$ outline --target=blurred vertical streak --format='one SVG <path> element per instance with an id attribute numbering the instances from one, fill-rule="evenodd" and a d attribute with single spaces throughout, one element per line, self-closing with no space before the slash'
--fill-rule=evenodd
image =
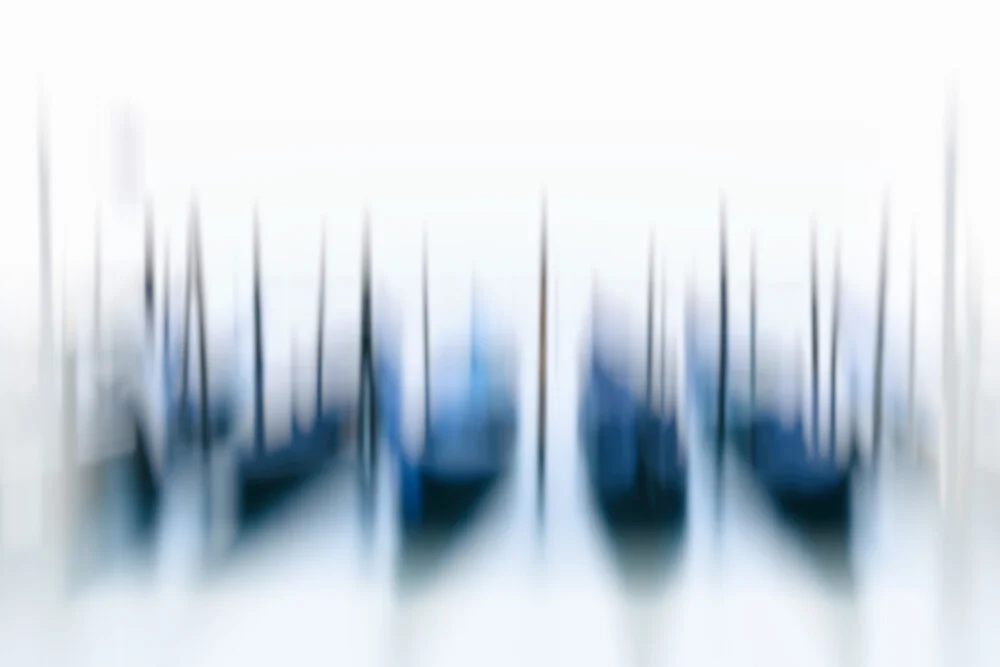
<path id="1" fill-rule="evenodd" d="M 259 457 L 263 454 L 265 434 L 264 413 L 264 387 L 263 352 L 261 298 L 261 281 L 260 274 L 261 270 L 260 253 L 260 221 L 259 212 L 255 207 L 253 223 L 253 275 L 252 279 L 253 301 L 254 354 L 254 454 Z"/>
<path id="2" fill-rule="evenodd" d="M 365 470 L 366 494 L 364 508 L 370 511 L 374 498 L 378 440 L 377 425 L 378 416 L 372 344 L 371 271 L 371 212 L 366 210 L 362 228 L 361 306 L 360 359 L 358 415 L 359 425 L 358 434 L 360 451 L 363 455 L 362 466 Z M 364 425 L 367 408 L 367 429 Z"/>
<path id="3" fill-rule="evenodd" d="M 750 324 L 749 338 L 750 410 L 751 419 L 756 418 L 757 370 L 757 356 L 756 352 L 757 342 L 757 273 L 756 236 L 752 235 L 750 243 L 750 312 L 749 316 Z M 750 465 L 756 465 L 756 428 L 750 428 Z"/>
<path id="4" fill-rule="evenodd" d="M 182 354 L 182 364 L 181 409 L 186 411 L 187 399 L 189 390 L 190 336 L 190 328 L 192 293 L 196 305 L 198 322 L 197 337 L 199 360 L 199 404 L 200 438 L 203 455 L 207 456 L 210 436 L 210 428 L 208 416 L 208 369 L 204 293 L 203 261 L 200 228 L 200 219 L 197 201 L 193 201 L 191 209 L 190 218 L 188 264 L 183 343 Z"/>
<path id="5" fill-rule="evenodd" d="M 48 129 L 48 112 L 47 103 L 43 93 L 39 90 L 37 114 L 38 205 L 39 263 L 39 358 L 43 387 L 48 389 L 52 374 L 53 342 L 52 319 L 51 212 L 50 189 L 50 153 Z"/>
<path id="6" fill-rule="evenodd" d="M 538 509 L 540 518 L 544 510 L 545 473 L 546 457 L 547 401 L 547 374 L 548 278 L 548 238 L 547 201 L 543 196 L 541 215 L 539 307 L 539 347 L 538 390 L 537 479 Z"/>
<path id="7" fill-rule="evenodd" d="M 723 452 L 726 430 L 726 406 L 728 363 L 728 265 L 727 240 L 727 222 L 725 201 L 723 197 L 720 201 L 720 236 L 719 259 L 720 263 L 719 344 L 718 392 L 717 397 L 717 426 L 715 449 L 715 492 L 717 528 L 721 527 L 722 497 Z"/>
<path id="8" fill-rule="evenodd" d="M 841 279 L 840 239 L 839 234 L 835 242 L 834 252 L 833 285 L 831 323 L 829 411 L 829 433 L 828 452 L 831 457 L 836 457 L 837 451 L 837 392 L 839 341 L 840 299 Z"/>
<path id="9" fill-rule="evenodd" d="M 316 344 L 316 376 L 315 399 L 315 410 L 317 415 L 321 414 L 323 402 L 323 378 L 324 346 L 326 286 L 326 219 L 321 224 L 319 273 L 317 329 Z"/>
<path id="10" fill-rule="evenodd" d="M 424 445 L 430 442 L 431 420 L 431 389 L 430 376 L 429 309 L 428 276 L 427 233 L 427 225 L 425 221 L 422 232 L 422 287 L 422 323 L 423 345 L 424 403 L 423 407 L 424 417 Z"/>
<path id="11" fill-rule="evenodd" d="M 945 450 L 939 454 L 942 462 L 939 476 L 940 492 L 946 505 L 951 505 L 957 493 L 955 476 L 957 456 L 955 412 L 956 390 L 955 309 L 954 299 L 955 281 L 955 231 L 957 132 L 957 95 L 954 89 L 949 93 L 946 115 L 946 138 L 945 153 L 943 274 L 942 321 L 943 332 L 942 339 L 942 384 L 944 396 L 944 438 L 941 446 Z"/>
<path id="12" fill-rule="evenodd" d="M 185 262 L 185 282 L 183 308 L 183 327 L 181 349 L 181 373 L 180 416 L 182 420 L 186 418 L 187 413 L 186 408 L 188 397 L 189 369 L 191 304 L 193 284 L 193 253 L 192 249 L 194 221 L 193 204 L 189 222 Z"/>
<path id="13" fill-rule="evenodd" d="M 666 356 L 667 348 L 666 341 L 667 337 L 666 316 L 667 301 L 666 286 L 666 267 L 664 261 L 661 270 L 661 301 L 660 324 L 660 412 L 661 417 L 665 417 L 666 413 L 666 396 L 667 392 L 666 385 Z"/>
<path id="14" fill-rule="evenodd" d="M 647 290 L 647 322 L 645 378 L 646 386 L 646 407 L 652 408 L 653 371 L 654 317 L 654 298 L 655 250 L 656 246 L 655 231 L 651 229 L 648 243 Z"/>
<path id="15" fill-rule="evenodd" d="M 378 414 L 376 383 L 374 371 L 372 295 L 371 222 L 371 215 L 369 210 L 365 218 L 363 233 L 364 250 L 362 278 L 363 282 L 362 319 L 363 369 L 366 369 L 368 391 L 367 395 L 369 410 L 369 431 L 370 463 L 372 475 L 377 464 Z"/>
<path id="16" fill-rule="evenodd" d="M 816 221 L 814 218 L 811 223 L 810 252 L 810 286 L 811 296 L 810 301 L 811 335 L 811 425 L 810 433 L 811 441 L 808 446 L 812 448 L 813 453 L 819 453 L 819 448 L 819 340 L 818 267 L 816 232 Z"/>
<path id="17" fill-rule="evenodd" d="M 152 345 L 154 336 L 155 312 L 155 263 L 154 258 L 155 250 L 154 227 L 154 216 L 152 202 L 147 200 L 146 205 L 144 247 L 144 306 L 147 344 Z"/>
<path id="18" fill-rule="evenodd" d="M 210 458 L 210 428 L 208 386 L 209 388 L 207 349 L 204 274 L 200 218 L 196 200 L 192 212 L 192 223 L 195 282 L 195 298 L 197 303 L 199 363 L 199 388 L 200 392 L 199 411 L 202 464 L 202 514 L 205 529 L 212 531 L 215 527 L 211 522 L 213 507 Z"/>
<path id="19" fill-rule="evenodd" d="M 652 227 L 648 240 L 647 277 L 646 350 L 645 365 L 645 407 L 651 414 L 653 411 L 653 364 L 655 308 L 654 304 L 655 290 L 655 250 L 656 246 L 655 231 Z M 641 479 L 639 493 L 644 497 L 648 497 L 649 480 L 643 475 Z"/>
<path id="20" fill-rule="evenodd" d="M 880 456 L 882 443 L 884 351 L 886 295 L 887 289 L 889 220 L 889 197 L 887 192 L 883 202 L 883 209 L 878 281 L 876 335 L 874 365 L 872 452 L 873 463 L 878 464 Z"/>
<path id="21" fill-rule="evenodd" d="M 164 362 L 165 364 L 169 353 L 170 337 L 170 310 L 171 306 L 170 295 L 171 282 L 170 255 L 170 236 L 168 232 L 165 236 L 163 276 L 163 310 L 162 339 L 161 343 Z"/>

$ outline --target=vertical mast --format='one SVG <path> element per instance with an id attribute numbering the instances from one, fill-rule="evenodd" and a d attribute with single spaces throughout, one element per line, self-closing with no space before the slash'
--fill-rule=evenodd
<path id="1" fill-rule="evenodd" d="M 193 283 L 193 250 L 194 236 L 195 204 L 192 203 L 188 228 L 187 249 L 185 261 L 185 287 L 183 309 L 183 324 L 181 354 L 181 385 L 180 404 L 181 416 L 184 421 L 188 418 L 187 405 L 188 393 L 190 354 L 190 329 Z"/>
<path id="2" fill-rule="evenodd" d="M 373 361 L 371 290 L 371 246 L 370 231 L 371 223 L 370 214 L 366 211 L 364 220 L 362 244 L 362 288 L 361 311 L 361 367 L 360 380 L 362 393 L 359 402 L 359 411 L 368 403 L 368 450 L 370 473 L 374 474 L 377 452 L 377 407 Z"/>
<path id="3" fill-rule="evenodd" d="M 546 450 L 547 394 L 547 366 L 548 288 L 548 236 L 547 203 L 543 198 L 541 216 L 540 270 L 539 287 L 539 357 L 538 380 L 539 385 L 538 406 L 537 462 L 539 485 L 544 478 Z"/>
<path id="4" fill-rule="evenodd" d="M 835 249 L 832 303 L 831 328 L 830 374 L 829 419 L 829 442 L 828 446 L 830 455 L 835 457 L 837 445 L 837 390 L 839 339 L 840 297 L 841 269 L 840 264 L 840 242 L 838 237 Z"/>
<path id="5" fill-rule="evenodd" d="M 819 448 L 819 323 L 818 296 L 818 275 L 816 237 L 816 224 L 815 219 L 812 224 L 810 252 L 810 303 L 811 367 L 811 446 L 814 452 L 818 452 Z"/>
<path id="6" fill-rule="evenodd" d="M 648 245 L 647 276 L 647 314 L 646 359 L 646 404 L 648 408 L 652 408 L 653 374 L 654 317 L 654 286 L 655 264 L 655 233 L 651 228 Z"/>
<path id="7" fill-rule="evenodd" d="M 751 237 L 750 260 L 750 329 L 749 336 L 750 358 L 749 362 L 750 386 L 750 416 L 751 420 L 750 439 L 750 454 L 752 463 L 756 456 L 756 429 L 753 425 L 756 415 L 756 404 L 757 374 L 756 370 L 757 358 L 757 273 L 756 246 L 756 239 Z"/>
<path id="8" fill-rule="evenodd" d="M 717 428 L 716 457 L 717 473 L 721 476 L 722 451 L 726 430 L 726 406 L 728 363 L 728 266 L 727 243 L 727 221 L 724 199 L 720 203 L 720 245 L 719 250 L 720 272 L 719 277 L 720 311 L 718 377 L 717 410 Z"/>
<path id="9" fill-rule="evenodd" d="M 203 263 L 199 213 L 196 203 L 192 217 L 194 238 L 195 299 L 197 304 L 200 390 L 199 411 L 201 426 L 200 432 L 202 449 L 204 456 L 208 454 L 210 434 L 208 395 L 209 386 L 206 331 L 207 326 L 206 319 Z"/>
<path id="10" fill-rule="evenodd" d="M 255 420 L 254 441 L 254 447 L 256 455 L 262 455 L 264 450 L 265 432 L 264 399 L 263 337 L 262 332 L 260 234 L 260 221 L 259 212 L 255 209 L 253 227 L 252 272 L 254 346 L 254 416 Z"/>
<path id="11" fill-rule="evenodd" d="M 661 418 L 665 418 L 666 414 L 666 345 L 667 334 L 666 323 L 666 309 L 667 305 L 666 284 L 666 268 L 665 265 L 661 268 L 661 286 L 660 349 L 660 410 Z"/>
<path id="12" fill-rule="evenodd" d="M 426 447 L 430 440 L 431 426 L 430 395 L 431 391 L 430 372 L 430 363 L 428 285 L 427 233 L 427 227 L 425 222 L 422 239 L 422 316 L 424 393 L 424 442 Z"/>
<path id="13" fill-rule="evenodd" d="M 162 363 L 165 375 L 172 371 L 171 364 L 170 314 L 171 307 L 170 298 L 171 275 L 170 274 L 170 237 L 168 233 L 165 239 L 164 260 L 163 299 Z"/>
<path id="14" fill-rule="evenodd" d="M 323 409 L 323 376 L 324 348 L 326 285 L 326 226 L 325 219 L 321 227 L 320 244 L 320 255 L 318 285 L 317 328 L 316 345 L 315 414 L 317 421 Z"/>
<path id="15" fill-rule="evenodd" d="M 877 462 L 881 448 L 883 412 L 883 389 L 885 321 L 886 294 L 887 280 L 889 212 L 888 195 L 883 206 L 882 230 L 879 271 L 876 342 L 874 365 L 873 428 L 872 432 L 873 444 L 873 459 Z"/>

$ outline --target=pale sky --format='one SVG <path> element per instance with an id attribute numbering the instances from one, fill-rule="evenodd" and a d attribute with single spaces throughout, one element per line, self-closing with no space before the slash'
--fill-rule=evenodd
<path id="1" fill-rule="evenodd" d="M 344 274 L 331 290 L 332 318 L 353 316 L 358 224 L 366 207 L 372 211 L 382 279 L 402 299 L 415 297 L 420 224 L 430 223 L 437 303 L 436 329 L 458 338 L 466 320 L 467 282 L 473 264 L 507 316 L 533 313 L 537 228 L 542 191 L 548 194 L 553 244 L 563 283 L 588 283 L 592 268 L 634 296 L 634 314 L 640 318 L 645 262 L 643 247 L 651 223 L 669 243 L 665 252 L 673 285 L 693 275 L 712 281 L 720 192 L 727 196 L 736 282 L 751 227 L 757 230 L 764 321 L 792 337 L 804 332 L 808 219 L 817 218 L 826 283 L 833 237 L 840 229 L 846 289 L 871 300 L 883 193 L 890 192 L 892 224 L 890 331 L 902 337 L 907 305 L 911 229 L 918 230 L 921 374 L 932 388 L 939 376 L 940 274 L 945 97 L 952 80 L 959 90 L 959 222 L 976 251 L 984 254 L 997 242 L 993 221 L 1000 213 L 992 190 L 1000 175 L 1000 111 L 992 7 L 971 3 L 841 2 L 824 9 L 797 2 L 509 2 L 487 10 L 463 2 L 269 3 L 91 3 L 87 8 L 43 2 L 12 10 L 0 37 L 5 100 L 0 105 L 0 157 L 4 320 L 23 322 L 24 333 L 6 332 L 12 350 L 33 346 L 37 272 L 35 113 L 39 80 L 50 104 L 56 259 L 88 313 L 94 219 L 99 206 L 107 217 L 109 110 L 129 101 L 144 118 L 147 185 L 160 222 L 181 230 L 193 192 L 201 200 L 206 239 L 218 309 L 240 298 L 228 244 L 249 242 L 246 226 L 256 201 L 263 216 L 268 265 L 288 296 L 274 300 L 289 325 L 284 337 L 311 330 L 314 282 L 319 222 L 327 216 L 333 273 Z M 1000 273 L 982 261 L 984 347 L 998 338 Z M 5 363 L 26 364 L 32 355 L 5 353 Z"/>

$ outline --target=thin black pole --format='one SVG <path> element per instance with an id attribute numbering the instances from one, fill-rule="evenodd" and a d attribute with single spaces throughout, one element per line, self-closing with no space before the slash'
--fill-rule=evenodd
<path id="1" fill-rule="evenodd" d="M 255 210 L 254 214 L 253 245 L 253 266 L 252 271 L 254 346 L 254 414 L 255 420 L 254 447 L 256 455 L 262 455 L 264 451 L 265 437 L 264 388 L 263 341 L 262 328 L 261 285 L 260 232 L 260 222 L 259 213 Z"/>
<path id="2" fill-rule="evenodd" d="M 835 456 L 837 445 L 837 390 L 839 339 L 840 298 L 841 269 L 840 260 L 840 242 L 838 237 L 835 248 L 831 325 L 830 379 L 829 438 L 829 451 L 831 456 Z"/>
<path id="3" fill-rule="evenodd" d="M 325 220 L 321 226 L 320 247 L 320 260 L 319 265 L 316 351 L 316 376 L 315 399 L 315 416 L 314 421 L 318 421 L 323 409 L 323 378 L 324 346 L 326 287 L 326 225 Z"/>
<path id="4" fill-rule="evenodd" d="M 816 224 L 815 219 L 812 224 L 810 251 L 810 297 L 811 371 L 811 424 L 812 446 L 815 452 L 819 451 L 819 342 L 818 266 L 816 235 Z"/>
<path id="5" fill-rule="evenodd" d="M 185 291 L 183 311 L 183 326 L 181 356 L 181 387 L 180 402 L 181 420 L 188 420 L 187 402 L 189 390 L 190 337 L 191 308 L 193 284 L 193 252 L 195 217 L 193 204 L 190 215 L 187 244 L 185 276 Z"/>
<path id="6" fill-rule="evenodd" d="M 422 313 L 424 393 L 424 440 L 425 446 L 430 442 L 431 430 L 431 401 L 430 396 L 431 392 L 430 369 L 429 316 L 428 291 L 428 273 L 427 226 L 425 222 L 422 237 Z"/>
<path id="7" fill-rule="evenodd" d="M 362 412 L 359 416 L 359 423 L 363 423 L 363 412 L 366 403 L 368 408 L 368 456 L 369 470 L 373 475 L 377 459 L 377 407 L 373 361 L 371 290 L 372 272 L 371 265 L 370 214 L 366 212 L 364 221 L 362 245 L 362 288 L 361 311 L 361 371 L 360 375 L 361 387 L 361 396 L 359 400 L 359 408 Z"/>
<path id="8" fill-rule="evenodd" d="M 165 239 L 164 262 L 163 299 L 163 328 L 162 337 L 164 366 L 166 367 L 169 363 L 170 355 L 170 287 L 171 278 L 170 271 L 170 238 L 168 233 Z"/>
<path id="9" fill-rule="evenodd" d="M 717 493 L 721 494 L 721 483 L 723 448 L 726 431 L 726 405 L 728 365 L 728 264 L 727 241 L 727 219 L 724 199 L 720 204 L 720 269 L 719 280 L 720 308 L 718 388 L 717 399 L 717 428 L 716 451 L 717 480 L 718 484 Z"/>
<path id="10" fill-rule="evenodd" d="M 661 267 L 661 290 L 660 335 L 660 408 L 661 418 L 665 418 L 666 412 L 666 352 L 667 348 L 666 343 L 667 336 L 666 323 L 666 309 L 667 305 L 666 282 L 666 268 L 665 265 Z"/>
<path id="11" fill-rule="evenodd" d="M 199 408 L 201 424 L 201 440 L 203 455 L 208 456 L 210 435 L 208 392 L 209 385 L 206 330 L 207 326 L 206 319 L 202 248 L 200 230 L 200 219 L 196 207 L 193 214 L 194 230 L 195 294 L 197 304 L 200 388 L 200 394 Z"/>
<path id="12" fill-rule="evenodd" d="M 883 367 L 887 273 L 887 253 L 889 226 L 889 207 L 887 195 L 883 207 L 882 230 L 879 273 L 877 325 L 875 355 L 873 411 L 873 458 L 877 461 L 881 446 L 882 425 L 883 379 Z"/>
<path id="13" fill-rule="evenodd" d="M 646 404 L 648 408 L 652 409 L 653 373 L 654 322 L 654 303 L 655 247 L 655 231 L 651 229 L 648 243 L 647 280 L 647 306 L 646 367 Z"/>
<path id="14" fill-rule="evenodd" d="M 750 352 L 749 368 L 750 378 L 750 416 L 751 420 L 750 437 L 750 452 L 751 464 L 756 461 L 756 428 L 753 423 L 756 419 L 757 361 L 757 273 L 756 246 L 756 239 L 752 236 L 750 252 L 750 318 L 749 344 Z"/>

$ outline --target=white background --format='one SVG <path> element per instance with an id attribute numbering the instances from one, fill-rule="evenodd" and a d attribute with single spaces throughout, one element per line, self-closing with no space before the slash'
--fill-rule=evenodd
<path id="1" fill-rule="evenodd" d="M 986 3 L 841 2 L 825 7 L 793 2 L 595 3 L 534 1 L 485 7 L 467 3 L 166 3 L 16 4 L 0 9 L 0 305 L 4 394 L 29 393 L 36 367 L 37 261 L 35 127 L 38 89 L 47 96 L 51 123 L 57 307 L 64 279 L 83 345 L 89 338 L 93 222 L 100 207 L 122 248 L 121 263 L 105 271 L 111 312 L 129 302 L 128 240 L 139 227 L 110 213 L 109 113 L 126 101 L 142 114 L 146 143 L 145 185 L 154 200 L 158 222 L 180 233 L 193 195 L 202 203 L 215 339 L 222 340 L 244 302 L 249 227 L 255 202 L 262 215 L 269 300 L 269 376 L 286 377 L 292 337 L 310 349 L 319 220 L 329 221 L 331 340 L 354 341 L 358 225 L 367 208 L 375 224 L 376 267 L 384 288 L 404 302 L 403 331 L 416 332 L 420 226 L 430 227 L 436 345 L 457 344 L 467 323 L 468 281 L 473 267 L 520 341 L 521 371 L 533 369 L 538 223 L 543 192 L 549 204 L 556 304 L 585 300 L 593 270 L 606 278 L 636 324 L 624 334 L 640 344 L 648 226 L 656 226 L 668 268 L 672 327 L 679 321 L 680 296 L 691 278 L 703 292 L 714 289 L 719 200 L 724 193 L 730 224 L 736 313 L 750 230 L 755 230 L 759 254 L 762 330 L 805 343 L 809 219 L 816 217 L 826 294 L 835 236 L 840 235 L 844 276 L 860 346 L 869 345 L 881 208 L 888 190 L 892 224 L 889 354 L 895 369 L 904 362 L 911 234 L 916 233 L 919 293 L 919 384 L 932 408 L 939 400 L 945 103 L 949 89 L 957 90 L 959 138 L 958 205 L 960 270 L 979 262 L 983 328 L 977 463 L 1000 463 L 992 415 L 998 387 L 994 367 L 1000 278 L 992 264 L 1000 148 L 994 9 Z M 563 321 L 556 306 L 560 344 L 573 344 L 578 323 Z M 269 383 L 269 405 L 288 403 L 289 394 L 278 381 Z M 409 335 L 406 366 L 418 370 L 417 337 Z M 8 451 L 30 446 L 7 437 Z M 172 245 L 179 280 L 179 243 Z"/>

